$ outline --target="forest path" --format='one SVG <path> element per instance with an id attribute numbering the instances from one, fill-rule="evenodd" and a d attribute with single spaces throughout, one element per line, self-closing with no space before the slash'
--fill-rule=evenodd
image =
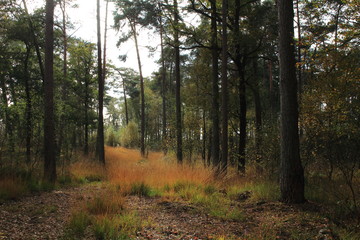
<path id="1" fill-rule="evenodd" d="M 133 196 L 127 196 L 127 208 L 135 212 L 143 219 L 148 219 L 150 226 L 143 228 L 137 235 L 136 239 L 181 239 L 185 240 L 216 239 L 232 240 L 239 239 L 254 239 L 258 240 L 265 239 L 320 239 L 324 240 L 335 239 L 330 229 L 328 219 L 319 216 L 319 206 L 309 203 L 302 205 L 287 205 L 277 202 L 240 202 L 236 204 L 243 209 L 244 219 L 238 221 L 221 219 L 209 215 L 201 211 L 189 203 L 185 202 L 172 202 L 158 198 L 153 198 Z"/>
<path id="2" fill-rule="evenodd" d="M 239 221 L 226 220 L 210 216 L 188 202 L 183 201 L 177 202 L 169 201 L 160 197 L 150 197 L 126 196 L 125 208 L 129 211 L 135 213 L 144 221 L 150 222 L 138 232 L 132 239 L 182 239 L 187 240 L 194 239 L 305 239 L 332 239 L 330 238 L 319 238 L 318 233 L 329 227 L 326 218 L 319 218 L 315 213 L 320 209 L 313 204 L 297 205 L 286 205 L 276 202 L 255 202 L 240 201 L 235 204 L 243 209 L 244 219 Z M 96 196 L 101 196 L 108 189 L 101 184 L 91 184 L 78 187 L 59 190 L 26 197 L 16 201 L 10 201 L 0 205 L 0 240 L 7 239 L 61 239 L 65 232 L 67 222 L 73 210 Z M 92 234 L 88 234 L 84 239 L 95 239 Z"/>
<path id="3" fill-rule="evenodd" d="M 0 240 L 11 239 L 17 240 L 38 239 L 60 239 L 64 234 L 66 224 L 74 207 L 78 205 L 82 201 L 92 196 L 98 192 L 102 191 L 101 187 L 92 185 L 83 185 L 79 187 L 62 189 L 49 192 L 43 192 L 38 194 L 25 197 L 18 200 L 10 201 L 0 204 Z"/>

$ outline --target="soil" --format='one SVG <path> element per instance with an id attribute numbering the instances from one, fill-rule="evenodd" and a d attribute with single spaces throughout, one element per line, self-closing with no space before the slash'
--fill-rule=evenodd
<path id="1" fill-rule="evenodd" d="M 212 239 L 222 237 L 222 239 L 275 239 L 294 239 L 319 239 L 333 239 L 328 220 L 324 218 L 316 217 L 320 207 L 311 203 L 300 205 L 287 205 L 276 202 L 250 202 L 246 200 L 240 200 L 236 203 L 243 211 L 245 218 L 240 221 L 225 220 L 210 216 L 187 202 L 170 202 L 165 199 L 133 196 L 126 196 L 126 208 L 131 211 L 135 211 L 142 219 L 148 220 L 150 224 L 137 233 L 134 239 Z M 11 239 L 60 239 L 64 234 L 67 222 L 74 207 L 91 198 L 95 195 L 101 194 L 104 189 L 101 185 L 85 185 L 80 187 L 44 193 L 26 197 L 16 201 L 10 201 L 0 205 L 0 240 Z"/>

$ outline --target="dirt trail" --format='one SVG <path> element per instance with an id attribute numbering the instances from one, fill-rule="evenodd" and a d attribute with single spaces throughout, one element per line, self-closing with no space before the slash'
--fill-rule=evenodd
<path id="1" fill-rule="evenodd" d="M 34 239 L 59 239 L 64 233 L 65 225 L 71 213 L 72 208 L 78 204 L 81 201 L 92 196 L 96 192 L 101 191 L 100 187 L 85 185 L 84 186 L 43 193 L 26 197 L 19 200 L 6 202 L 0 205 L 0 240 L 7 239 L 17 239 L 21 240 Z"/>
<path id="2" fill-rule="evenodd" d="M 226 221 L 214 218 L 198 211 L 191 205 L 184 203 L 163 201 L 161 198 L 143 198 L 135 196 L 129 196 L 127 199 L 127 204 L 128 208 L 138 213 L 139 216 L 143 219 L 148 219 L 150 223 L 150 227 L 143 228 L 142 231 L 138 233 L 137 239 L 184 239 L 188 240 L 193 239 L 212 239 L 216 236 L 239 236 L 244 234 L 247 230 L 247 225 L 243 223 L 231 221 Z"/>
<path id="3" fill-rule="evenodd" d="M 144 220 L 148 220 L 150 224 L 137 233 L 134 239 L 182 239 L 187 240 L 194 239 L 212 239 L 221 237 L 225 239 L 247 239 L 250 235 L 252 239 L 272 239 L 268 236 L 276 236 L 276 239 L 294 239 L 295 235 L 306 234 L 307 238 L 298 239 L 318 239 L 317 235 L 327 222 L 321 222 L 318 218 L 312 219 L 308 213 L 313 213 L 317 207 L 310 204 L 303 206 L 290 206 L 277 203 L 252 203 L 242 202 L 236 203 L 244 210 L 245 219 L 241 221 L 220 220 L 199 211 L 193 206 L 185 202 L 171 202 L 158 198 L 126 196 L 126 208 L 136 213 Z M 73 207 L 78 206 L 94 196 L 107 190 L 100 185 L 85 185 L 80 187 L 30 196 L 17 201 L 11 201 L 0 205 L 0 240 L 7 239 L 60 239 L 64 234 L 66 222 L 69 218 Z M 89 235 L 86 239 L 94 238 Z"/>

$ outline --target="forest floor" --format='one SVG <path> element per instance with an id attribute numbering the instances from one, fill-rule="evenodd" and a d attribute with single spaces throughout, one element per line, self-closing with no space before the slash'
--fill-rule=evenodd
<path id="1" fill-rule="evenodd" d="M 314 204 L 309 203 L 302 205 L 287 205 L 276 202 L 266 202 L 248 203 L 246 199 L 236 202 L 243 211 L 245 218 L 239 221 L 226 220 L 214 217 L 202 212 L 194 205 L 187 202 L 169 201 L 159 197 L 149 197 L 127 196 L 125 205 L 128 211 L 134 212 L 142 219 L 146 219 L 149 223 L 135 234 L 131 239 L 266 239 L 333 239 L 329 223 L 326 218 L 315 217 L 321 208 Z M 62 239 L 66 230 L 66 225 L 74 208 L 95 197 L 103 194 L 106 188 L 100 184 L 92 184 L 79 187 L 54 191 L 26 197 L 16 201 L 10 201 L 0 205 L 0 239 Z M 95 239 L 92 233 L 87 233 L 82 239 Z"/>
<path id="2" fill-rule="evenodd" d="M 327 210 L 325 206 L 312 202 L 296 205 L 290 205 L 281 203 L 272 198 L 266 198 L 262 199 L 256 196 L 256 189 L 245 190 L 245 184 L 234 183 L 239 191 L 234 193 L 231 187 L 225 189 L 204 181 L 208 178 L 208 170 L 183 167 L 177 168 L 172 165 L 159 160 L 159 154 L 151 155 L 145 160 L 138 156 L 138 152 L 121 148 L 107 148 L 108 167 L 101 173 L 95 166 L 91 165 L 86 169 L 85 165 L 73 166 L 72 174 L 76 176 L 85 175 L 92 176 L 95 180 L 84 184 L 30 195 L 13 200 L 0 202 L 0 240 L 11 239 L 27 240 L 38 239 L 152 239 L 194 239 L 234 240 L 239 239 L 255 240 L 290 239 L 316 239 L 321 240 L 340 239 L 337 235 L 338 227 L 327 217 Z M 126 235 L 111 237 L 115 230 L 111 230 L 111 226 L 127 229 Z M 141 191 L 147 192 L 146 188 L 162 192 L 157 194 L 148 194 L 142 195 Z M 101 181 L 97 180 L 96 174 L 102 174 L 107 177 Z M 76 232 L 69 235 L 69 227 L 75 228 Z M 131 192 L 134 186 L 140 187 L 140 191 Z M 105 233 L 100 238 L 96 231 Z M 81 230 L 82 218 L 85 228 Z M 273 193 L 268 188 L 262 191 Z M 139 181 L 145 185 L 138 185 Z M 113 226 L 111 222 L 117 222 Z M 84 212 L 85 215 L 78 214 Z"/>

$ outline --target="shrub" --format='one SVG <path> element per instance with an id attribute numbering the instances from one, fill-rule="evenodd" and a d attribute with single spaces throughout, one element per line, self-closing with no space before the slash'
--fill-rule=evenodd
<path id="1" fill-rule="evenodd" d="M 130 194 L 132 195 L 143 196 L 147 197 L 151 196 L 151 191 L 152 193 L 150 186 L 145 184 L 146 183 L 134 183 L 131 185 Z"/>
<path id="2" fill-rule="evenodd" d="M 97 197 L 87 203 L 86 207 L 87 211 L 91 214 L 98 215 L 102 215 L 120 213 L 123 209 L 124 211 L 124 201 L 123 197 L 117 194 L 106 194 L 101 197 Z"/>
<path id="3" fill-rule="evenodd" d="M 138 130 L 139 132 L 137 124 L 131 120 L 126 127 L 120 130 L 120 145 L 129 148 L 134 148 L 138 146 L 140 140 Z"/>
<path id="4" fill-rule="evenodd" d="M 72 214 L 69 222 L 67 228 L 66 234 L 66 238 L 75 237 L 80 238 L 80 240 L 83 236 L 86 229 L 89 225 L 91 221 L 91 219 L 89 215 L 85 212 L 81 211 L 77 211 Z"/>

